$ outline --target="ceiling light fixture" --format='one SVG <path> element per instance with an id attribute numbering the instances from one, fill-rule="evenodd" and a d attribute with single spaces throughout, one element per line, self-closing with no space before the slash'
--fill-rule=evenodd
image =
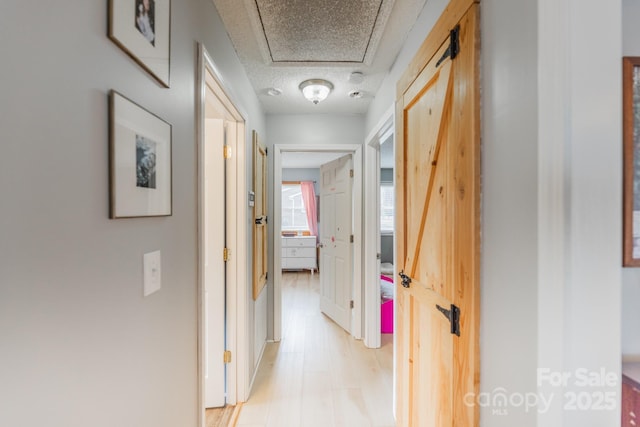
<path id="1" fill-rule="evenodd" d="M 299 85 L 299 88 L 302 92 L 304 97 L 310 101 L 317 105 L 320 102 L 327 98 L 327 97 L 333 88 L 333 84 L 328 81 L 321 79 L 310 79 L 303 82 Z"/>

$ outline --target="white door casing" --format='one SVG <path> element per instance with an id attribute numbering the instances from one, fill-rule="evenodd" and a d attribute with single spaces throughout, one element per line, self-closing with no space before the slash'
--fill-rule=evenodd
<path id="1" fill-rule="evenodd" d="M 364 264 L 363 275 L 365 285 L 363 292 L 364 319 L 363 338 L 365 346 L 369 348 L 379 348 L 381 343 L 380 288 L 380 261 L 377 255 L 381 253 L 380 212 L 380 144 L 393 137 L 395 105 L 391 105 L 384 114 L 380 121 L 365 140 L 365 173 L 364 186 L 365 202 L 364 212 L 377 212 L 376 216 L 368 214 L 364 215 L 364 231 L 363 260 Z"/>
<path id="2" fill-rule="evenodd" d="M 320 256 L 320 310 L 351 334 L 351 309 L 353 273 L 353 249 L 351 240 L 352 232 L 352 158 L 350 154 L 320 166 L 320 203 L 321 207 Z"/>
<path id="3" fill-rule="evenodd" d="M 347 154 L 352 153 L 354 174 L 353 181 L 353 231 L 354 239 L 353 266 L 353 292 L 354 308 L 352 312 L 352 336 L 357 339 L 362 339 L 363 309 L 363 279 L 362 275 L 363 227 L 363 145 L 359 144 L 344 144 L 317 143 L 313 144 L 273 144 L 273 206 L 281 206 L 282 154 L 286 152 L 306 152 L 310 153 L 319 152 L 339 152 Z M 273 330 L 269 332 L 269 339 L 280 341 L 282 334 L 282 276 L 280 267 L 282 262 L 281 251 L 282 247 L 280 238 L 273 238 L 273 247 L 273 303 L 272 316 L 273 324 Z M 281 214 L 280 209 L 273 209 L 272 215 L 273 219 L 272 224 L 274 236 L 281 235 Z"/>
<path id="4" fill-rule="evenodd" d="M 232 354 L 229 362 L 223 365 L 224 353 L 212 354 L 213 364 L 219 361 L 226 371 L 225 398 L 227 404 L 235 405 L 239 401 L 246 401 L 250 391 L 249 352 L 249 338 L 247 318 L 248 292 L 247 269 L 247 256 L 233 256 L 247 253 L 247 233 L 246 224 L 249 218 L 245 195 L 247 191 L 245 153 L 246 129 L 245 121 L 246 113 L 239 108 L 223 83 L 217 68 L 203 45 L 198 44 L 197 122 L 198 140 L 197 172 L 198 184 L 198 332 L 198 426 L 204 427 L 206 423 L 205 415 L 206 383 L 205 374 L 207 370 L 205 354 L 207 344 L 206 331 L 207 319 L 205 315 L 207 302 L 205 279 L 205 210 L 206 206 L 205 179 L 205 134 L 207 118 L 223 119 L 226 124 L 226 143 L 230 149 L 231 157 L 224 160 L 226 169 L 226 193 L 221 197 L 226 213 L 226 246 L 231 254 L 226 263 L 226 292 L 222 297 L 226 311 L 223 316 L 222 324 L 226 343 L 223 347 Z M 214 115 L 211 110 L 207 104 L 215 104 Z M 206 91 L 213 91 L 213 97 Z"/>
<path id="5" fill-rule="evenodd" d="M 203 277 L 205 298 L 204 321 L 205 351 L 205 408 L 225 406 L 225 366 L 221 356 L 225 349 L 225 267 L 223 257 L 225 242 L 225 205 L 224 201 L 225 187 L 225 172 L 223 152 L 224 136 L 224 121 L 220 119 L 205 119 L 204 168 L 204 213 L 202 233 L 204 237 L 203 254 L 204 263 Z M 207 97 L 213 95 L 207 87 Z"/>

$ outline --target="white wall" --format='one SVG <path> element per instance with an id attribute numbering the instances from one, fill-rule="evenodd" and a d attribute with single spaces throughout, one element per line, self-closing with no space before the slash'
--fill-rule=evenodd
<path id="1" fill-rule="evenodd" d="M 501 386 L 510 392 L 523 392 L 536 389 L 537 343 L 537 177 L 537 42 L 536 2 L 525 0 L 502 1 L 488 0 L 482 3 L 481 17 L 482 107 L 482 240 L 481 267 L 481 392 L 489 393 Z M 509 408 L 508 415 L 494 415 L 492 408 L 481 408 L 482 426 L 532 426 L 536 415 L 517 408 Z M 530 19 L 513 19 L 525 16 Z"/>
<path id="2" fill-rule="evenodd" d="M 148 427 L 195 426 L 197 418 L 196 283 L 196 152 L 194 115 L 196 40 L 204 41 L 240 109 L 246 113 L 248 129 L 264 130 L 264 116 L 211 1 L 207 0 L 172 1 L 171 89 L 162 89 L 106 37 L 107 2 L 65 2 L 37 3 L 7 0 L 0 7 L 0 45 L 3 67 L 0 83 L 0 282 L 0 402 L 0 426 L 102 427 L 125 426 Z M 108 220 L 108 124 L 107 91 L 114 88 L 173 124 L 173 217 Z M 142 298 L 142 254 L 156 249 L 162 250 L 162 289 L 148 298 Z"/>
<path id="3" fill-rule="evenodd" d="M 269 190 L 268 202 L 269 218 L 274 218 L 273 190 L 274 186 L 273 155 L 273 146 L 277 144 L 363 144 L 365 138 L 364 115 L 342 115 L 320 114 L 318 115 L 266 115 L 266 125 L 268 138 L 266 142 L 269 152 L 268 186 Z M 268 308 L 269 315 L 268 334 L 269 339 L 273 337 L 273 289 L 270 285 Z M 269 227 L 269 241 L 273 243 L 273 228 Z M 273 267 L 273 254 L 270 250 L 268 264 Z"/>
<path id="4" fill-rule="evenodd" d="M 637 309 L 637 302 L 640 301 L 640 269 L 636 268 L 624 268 L 623 273 L 622 310 L 622 353 L 624 357 L 636 358 L 640 357 L 640 334 L 637 327 L 640 323 L 640 310 Z M 623 56 L 640 56 L 640 28 L 637 24 L 640 17 L 640 3 L 636 0 L 622 0 L 623 15 Z"/>
<path id="5" fill-rule="evenodd" d="M 510 396 L 519 393 L 534 393 L 552 401 L 548 412 L 542 403 L 529 412 L 510 404 L 503 415 L 488 406 L 481 410 L 482 426 L 611 426 L 619 424 L 619 383 L 603 387 L 580 386 L 576 370 L 594 373 L 604 372 L 620 376 L 620 318 L 621 134 L 620 1 L 539 0 L 536 6 L 527 1 L 504 2 L 487 0 L 482 3 L 483 129 L 483 245 L 481 358 L 481 390 L 494 396 L 499 386 Z M 538 369 L 569 375 L 566 386 L 551 385 L 538 374 Z M 601 393 L 612 393 L 613 405 L 607 410 L 598 410 L 591 404 Z M 571 396 L 588 400 L 583 409 L 571 410 Z M 513 20 L 514 16 L 530 16 L 528 20 Z"/>

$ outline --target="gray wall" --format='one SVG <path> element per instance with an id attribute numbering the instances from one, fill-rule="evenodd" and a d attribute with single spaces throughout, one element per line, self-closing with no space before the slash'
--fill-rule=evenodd
<path id="1" fill-rule="evenodd" d="M 625 357 L 640 357 L 640 334 L 638 331 L 638 325 L 640 325 L 640 310 L 638 310 L 638 302 L 640 302 L 640 269 L 636 268 L 623 268 L 622 313 L 622 352 Z M 633 0 L 623 0 L 623 55 L 628 56 L 640 56 L 640 28 L 637 23 L 640 18 L 640 2 Z"/>
<path id="2" fill-rule="evenodd" d="M 489 0 L 484 2 L 481 15 L 483 92 L 482 170 L 481 337 L 481 391 L 488 394 L 501 386 L 511 392 L 536 392 L 537 346 L 537 246 L 537 178 L 537 3 L 526 0 L 505 1 Z M 517 425 L 522 427 L 536 425 L 536 412 L 525 412 L 523 408 L 509 408 L 507 417 L 492 413 L 492 408 L 481 408 L 482 425 L 496 427 Z M 525 16 L 530 19 L 513 19 L 514 16 Z"/>
<path id="3" fill-rule="evenodd" d="M 383 182 L 389 183 L 393 183 L 394 179 L 394 170 L 391 168 L 381 168 L 380 175 L 380 181 Z"/>
<path id="4" fill-rule="evenodd" d="M 0 207 L 0 402 L 0 426 L 103 427 L 124 426 L 147 427 L 196 426 L 197 360 L 196 340 L 197 306 L 195 89 L 196 40 L 204 42 L 247 119 L 247 128 L 264 133 L 264 116 L 215 9 L 209 0 L 172 1 L 171 89 L 162 89 L 107 37 L 107 2 L 79 1 L 36 3 L 8 0 L 0 5 L 0 49 L 4 62 L 0 84 Z M 107 93 L 112 87 L 173 124 L 173 217 L 108 220 L 108 126 Z M 162 290 L 146 298 L 142 298 L 142 254 L 157 249 L 162 251 Z"/>
<path id="5" fill-rule="evenodd" d="M 394 256 L 393 258 L 394 251 L 394 234 L 382 234 L 380 238 L 381 238 L 381 263 L 394 263 Z"/>

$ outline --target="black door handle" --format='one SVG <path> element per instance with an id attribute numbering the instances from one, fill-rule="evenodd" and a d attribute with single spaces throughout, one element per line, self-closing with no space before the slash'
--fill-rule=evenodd
<path id="1" fill-rule="evenodd" d="M 408 288 L 409 288 L 412 280 L 410 277 L 405 274 L 404 275 L 404 271 L 400 271 L 402 272 L 399 272 L 399 276 L 400 276 L 402 280 L 401 280 L 403 287 Z"/>

